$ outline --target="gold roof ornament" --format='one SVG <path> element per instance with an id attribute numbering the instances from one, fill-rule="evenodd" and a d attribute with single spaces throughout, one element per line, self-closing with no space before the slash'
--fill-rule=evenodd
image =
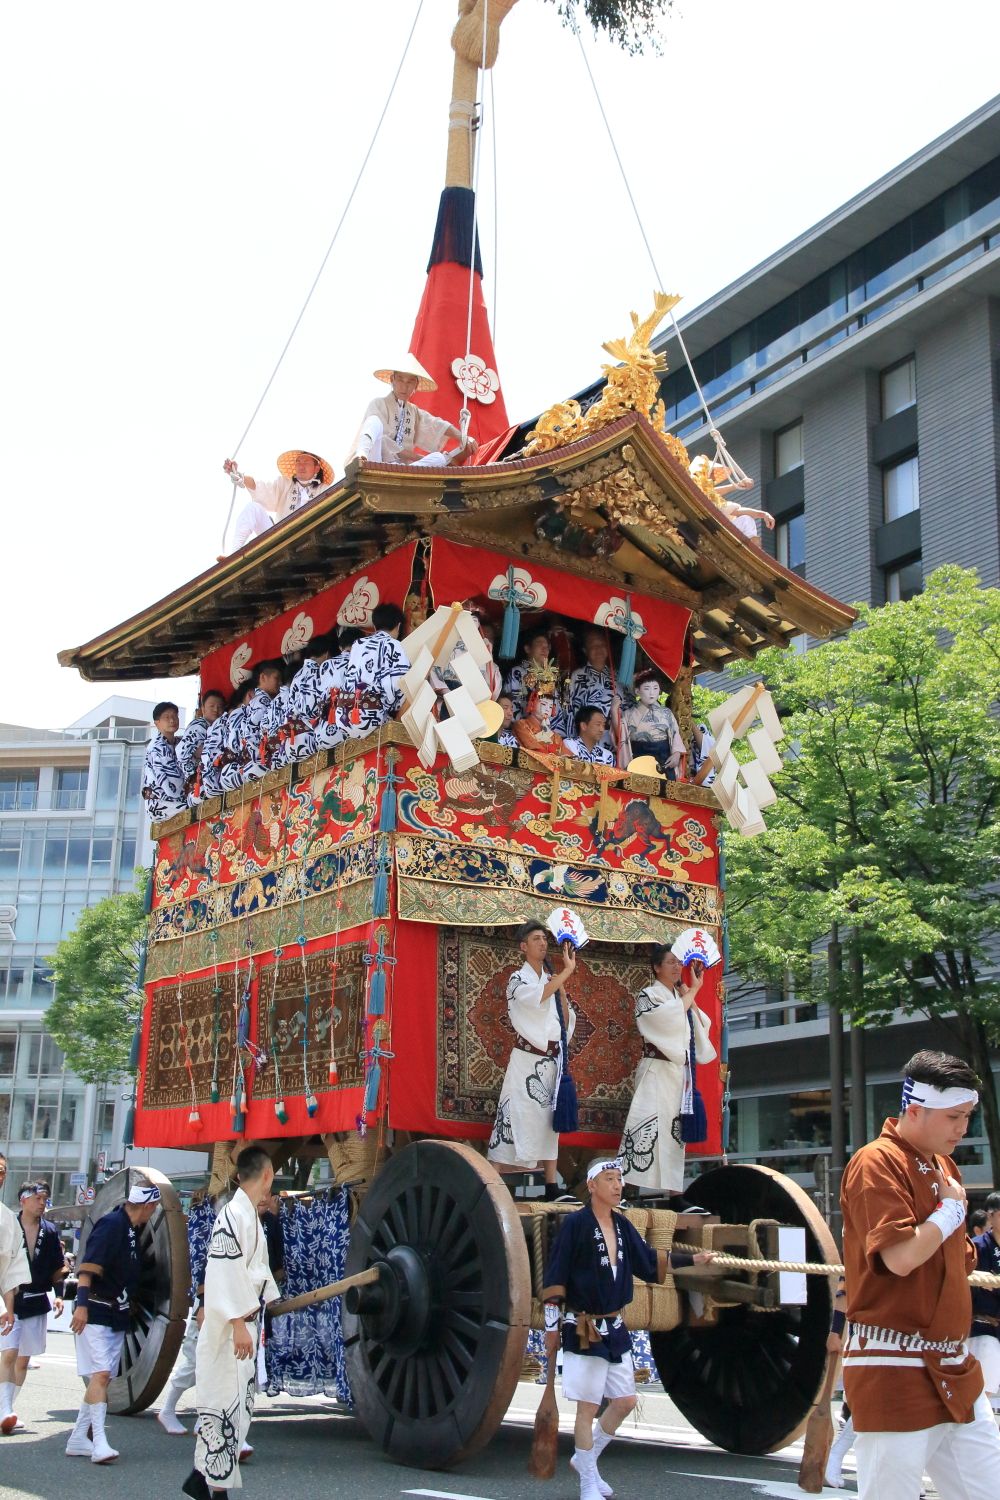
<path id="1" fill-rule="evenodd" d="M 530 456 L 560 448 L 599 430 L 630 412 L 636 412 L 650 422 L 675 459 L 687 468 L 688 454 L 682 442 L 665 430 L 665 409 L 659 394 L 660 378 L 667 368 L 665 358 L 651 348 L 651 338 L 661 321 L 681 299 L 678 295 L 654 292 L 654 308 L 642 322 L 634 311 L 630 314 L 634 330 L 629 337 L 609 340 L 601 347 L 619 363 L 602 365 L 607 382 L 600 397 L 584 414 L 578 401 L 572 400 L 556 403 L 540 416 L 525 445 L 524 454 Z"/>

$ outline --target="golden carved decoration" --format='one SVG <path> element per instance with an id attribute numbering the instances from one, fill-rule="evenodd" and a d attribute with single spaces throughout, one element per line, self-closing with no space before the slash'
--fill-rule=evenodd
<path id="1" fill-rule="evenodd" d="M 558 402 L 541 415 L 523 450 L 526 457 L 563 447 L 604 427 L 631 412 L 637 412 L 649 421 L 673 457 L 687 469 L 688 456 L 683 444 L 665 430 L 665 410 L 659 395 L 659 379 L 666 369 L 665 359 L 651 348 L 652 335 L 663 318 L 680 300 L 678 296 L 655 292 L 653 311 L 641 322 L 636 312 L 631 313 L 633 328 L 631 336 L 607 341 L 602 348 L 619 363 L 602 365 L 607 380 L 600 397 L 585 414 L 576 400 Z"/>

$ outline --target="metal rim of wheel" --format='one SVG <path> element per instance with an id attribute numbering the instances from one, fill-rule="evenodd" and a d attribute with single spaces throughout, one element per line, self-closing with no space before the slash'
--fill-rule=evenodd
<path id="1" fill-rule="evenodd" d="M 382 1168 L 364 1199 L 352 1230 L 346 1268 L 347 1275 L 380 1264 L 383 1274 L 374 1286 L 356 1289 L 345 1298 L 344 1333 L 348 1375 L 356 1412 L 371 1436 L 395 1462 L 427 1468 L 447 1468 L 483 1448 L 498 1428 L 516 1388 L 530 1324 L 531 1284 L 527 1248 L 514 1203 L 499 1174 L 469 1146 L 453 1142 L 425 1140 L 406 1147 Z"/>
<path id="2" fill-rule="evenodd" d="M 831 1324 L 832 1296 L 830 1281 L 826 1276 L 808 1275 L 806 1304 L 765 1311 L 744 1305 L 719 1309 L 718 1323 L 704 1327 L 684 1326 L 650 1335 L 652 1353 L 666 1393 L 691 1424 L 712 1443 L 728 1451 L 748 1455 L 771 1453 L 797 1440 L 822 1389 L 829 1357 L 825 1346 Z M 835 1265 L 841 1259 L 831 1232 L 812 1199 L 791 1179 L 762 1165 L 734 1164 L 707 1172 L 685 1189 L 687 1199 L 719 1216 L 724 1223 L 747 1223 L 762 1217 L 806 1229 L 806 1259 Z"/>
<path id="3" fill-rule="evenodd" d="M 181 1346 L 188 1310 L 190 1270 L 185 1216 L 178 1195 L 167 1177 L 153 1169 L 127 1169 L 117 1173 L 100 1189 L 82 1224 L 79 1263 L 85 1261 L 87 1240 L 96 1221 L 125 1202 L 132 1183 L 138 1179 L 155 1184 L 161 1192 L 160 1204 L 148 1224 L 140 1231 L 139 1248 L 142 1265 L 139 1287 L 132 1303 L 130 1324 L 125 1336 L 119 1373 L 108 1385 L 108 1410 L 114 1414 L 135 1414 L 145 1409 L 157 1398 L 169 1376 Z"/>

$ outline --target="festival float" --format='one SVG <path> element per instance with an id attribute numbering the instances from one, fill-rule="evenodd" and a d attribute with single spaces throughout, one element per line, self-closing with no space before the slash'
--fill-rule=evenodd
<path id="1" fill-rule="evenodd" d="M 356 1204 L 345 1270 L 378 1274 L 347 1297 L 344 1340 L 355 1408 L 372 1437 L 398 1461 L 445 1467 L 480 1449 L 499 1427 L 520 1374 L 529 1331 L 543 1326 L 539 1295 L 548 1240 L 565 1207 L 511 1189 L 484 1156 L 511 1041 L 505 998 L 520 923 L 570 909 L 587 924 L 571 995 L 578 1019 L 570 1060 L 579 1100 L 579 1130 L 561 1138 L 560 1172 L 575 1187 L 591 1154 L 618 1151 L 641 1047 L 632 1001 L 648 980 L 648 948 L 695 928 L 724 951 L 723 834 L 752 836 L 771 797 L 780 726 L 766 693 L 747 687 L 716 712 L 713 785 L 663 778 L 655 763 L 602 767 L 545 748 L 497 744 L 485 651 L 468 604 L 495 623 L 501 658 L 542 618 L 560 659 L 588 626 L 605 630 L 621 690 L 643 664 L 659 674 L 686 744 L 692 736 L 691 681 L 805 633 L 821 640 L 850 626 L 854 613 L 777 563 L 727 519 L 712 463 L 697 465 L 665 427 L 653 335 L 677 299 L 657 293 L 650 313 L 609 345 L 603 390 L 588 410 L 564 400 L 521 427 L 508 424 L 479 277 L 470 131 L 481 71 L 496 58 L 496 8 L 464 1 L 456 34 L 448 173 L 412 349 L 438 383 L 426 406 L 479 438 L 476 462 L 442 468 L 355 462 L 313 501 L 139 614 L 59 658 L 91 681 L 199 675 L 204 688 L 234 689 L 257 661 L 291 652 L 336 625 L 365 626 L 379 601 L 403 605 L 409 673 L 401 717 L 156 825 L 137 1061 L 134 1144 L 213 1150 L 213 1191 L 228 1186 L 235 1155 L 249 1142 L 265 1144 L 276 1164 L 326 1155 Z M 679 1270 L 661 1288 L 640 1285 L 627 1322 L 648 1332 L 658 1374 L 677 1408 L 713 1443 L 744 1454 L 774 1451 L 800 1433 L 826 1378 L 831 1281 L 729 1267 Z M 817 1208 L 795 1183 L 761 1165 L 710 1166 L 684 1192 L 705 1214 L 678 1214 L 643 1199 L 627 1211 L 650 1242 L 766 1259 L 835 1262 L 836 1248 Z M 121 1412 L 146 1408 L 164 1385 L 183 1333 L 189 1272 L 180 1203 L 163 1179 L 164 1207 L 144 1236 L 147 1276 L 110 1404 Z M 698 1069 L 709 1135 L 688 1154 L 723 1157 L 728 1092 L 722 964 L 709 969 L 699 999 L 720 1042 L 720 1063 Z M 428 676 L 465 656 L 449 718 L 436 716 Z M 127 1172 L 102 1188 L 92 1218 L 123 1200 Z M 732 741 L 749 735 L 755 758 L 734 755 Z"/>

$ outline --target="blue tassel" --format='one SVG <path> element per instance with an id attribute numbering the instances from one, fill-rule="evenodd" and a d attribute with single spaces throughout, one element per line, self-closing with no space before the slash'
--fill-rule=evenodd
<path id="1" fill-rule="evenodd" d="M 364 1108 L 366 1113 L 373 1113 L 377 1106 L 381 1082 L 381 1070 L 380 1063 L 376 1060 L 370 1070 L 366 1083 L 364 1101 Z"/>
<path id="2" fill-rule="evenodd" d="M 626 635 L 622 647 L 618 678 L 619 685 L 627 689 L 631 689 L 634 677 L 636 658 L 636 643 L 632 635 Z"/>
<path id="3" fill-rule="evenodd" d="M 314 1117 L 318 1110 L 318 1100 L 314 1093 L 310 1092 L 306 1097 L 306 1101 L 307 1116 Z"/>
<path id="4" fill-rule="evenodd" d="M 373 888 L 373 917 L 378 918 L 388 916 L 388 871 L 387 862 L 380 858 L 378 862 Z"/>
<path id="5" fill-rule="evenodd" d="M 373 1017 L 385 1015 L 386 981 L 385 971 L 378 963 L 372 972 L 369 989 L 369 995 L 368 1014 Z"/>
<path id="6" fill-rule="evenodd" d="M 151 914 L 153 900 L 155 872 L 155 857 L 148 873 L 148 879 L 146 880 L 143 901 L 143 909 L 146 915 Z"/>
<path id="7" fill-rule="evenodd" d="M 233 1117 L 232 1125 L 232 1129 L 235 1134 L 244 1134 L 246 1127 L 246 1115 L 238 1108 Z"/>
<path id="8" fill-rule="evenodd" d="M 395 779 L 391 774 L 387 776 L 380 809 L 379 833 L 391 833 L 397 830 L 397 796 L 394 784 Z"/>
<path id="9" fill-rule="evenodd" d="M 217 1080 L 213 1079 L 210 1090 L 210 1102 L 214 1104 L 218 1103 L 220 1098 L 220 1092 L 218 1082 Z"/>
<path id="10" fill-rule="evenodd" d="M 286 1107 L 283 1099 L 278 1099 L 275 1103 L 274 1107 L 276 1116 L 281 1125 L 287 1123 L 288 1117 Z"/>
<path id="11" fill-rule="evenodd" d="M 518 607 L 514 601 L 515 587 L 513 566 L 510 566 L 507 573 L 507 585 L 508 601 L 505 607 L 499 651 L 499 659 L 507 661 L 515 659 L 517 652 L 519 634 L 520 618 Z"/>
<path id="12" fill-rule="evenodd" d="M 238 1047 L 244 1047 L 249 1039 L 250 1020 L 249 1005 L 245 997 L 239 1013 L 238 1023 L 237 1042 Z"/>
<path id="13" fill-rule="evenodd" d="M 131 1149 L 134 1144 L 135 1108 L 134 1104 L 129 1107 L 126 1117 L 123 1134 L 123 1144 L 126 1149 Z"/>
<path id="14" fill-rule="evenodd" d="M 136 979 L 136 989 L 141 991 L 144 985 L 147 961 L 147 945 L 144 939 L 140 946 Z"/>
<path id="15" fill-rule="evenodd" d="M 139 1065 L 141 1040 L 141 1020 L 136 1026 L 131 1043 L 128 1064 L 128 1068 L 130 1072 L 135 1073 Z"/>

